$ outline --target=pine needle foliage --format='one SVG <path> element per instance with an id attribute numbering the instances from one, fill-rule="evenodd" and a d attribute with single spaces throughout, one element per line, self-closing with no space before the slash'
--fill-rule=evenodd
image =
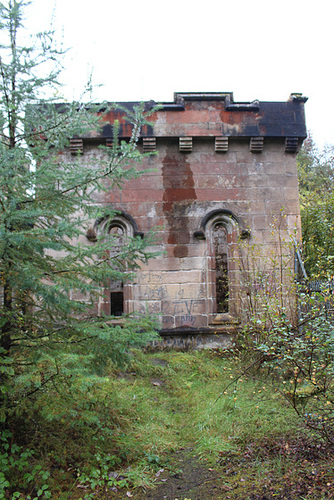
<path id="1" fill-rule="evenodd" d="M 91 311 L 102 287 L 114 280 L 129 280 L 129 273 L 149 257 L 144 248 L 151 241 L 133 238 L 111 255 L 107 248 L 111 243 L 98 234 L 95 243 L 89 243 L 85 236 L 90 221 L 115 214 L 112 209 L 103 212 L 92 203 L 94 193 L 101 190 L 119 189 L 125 181 L 140 174 L 138 166 L 141 158 L 137 145 L 140 129 L 147 119 L 141 106 L 136 107 L 126 116 L 134 128 L 130 142 L 119 142 L 117 138 L 117 122 L 114 126 L 114 145 L 84 167 L 80 153 L 65 162 L 61 153 L 69 144 L 69 138 L 95 132 L 100 126 L 103 114 L 111 109 L 107 104 L 62 103 L 57 98 L 63 51 L 56 46 L 53 32 L 39 33 L 26 44 L 24 33 L 24 12 L 27 5 L 24 1 L 10 0 L 0 4 L 1 51 L 0 66 L 0 352 L 1 417 L 4 421 L 9 412 L 21 405 L 22 399 L 29 397 L 61 375 L 65 379 L 74 378 L 78 372 L 92 373 L 101 372 L 109 359 L 122 362 L 129 346 L 141 344 L 153 335 L 153 322 L 147 320 L 128 323 L 124 328 L 112 326 L 107 318 L 97 318 Z M 73 297 L 86 297 L 82 301 Z"/>

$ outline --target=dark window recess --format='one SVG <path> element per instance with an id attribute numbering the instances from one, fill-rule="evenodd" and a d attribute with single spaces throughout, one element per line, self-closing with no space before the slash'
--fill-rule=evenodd
<path id="1" fill-rule="evenodd" d="M 228 269 L 227 240 L 227 231 L 222 223 L 218 223 L 214 226 L 213 235 L 215 254 L 216 287 L 216 292 L 217 314 L 222 313 L 227 313 L 229 310 L 229 292 Z"/>
<path id="2" fill-rule="evenodd" d="M 223 254 L 219 255 L 216 255 L 216 293 L 217 309 L 217 313 L 225 313 L 229 311 L 228 302 L 229 292 L 228 273 L 228 269 L 227 254 Z"/>
<path id="3" fill-rule="evenodd" d="M 116 316 L 122 316 L 124 311 L 124 305 L 123 292 L 111 292 L 110 296 L 111 314 L 111 315 Z"/>

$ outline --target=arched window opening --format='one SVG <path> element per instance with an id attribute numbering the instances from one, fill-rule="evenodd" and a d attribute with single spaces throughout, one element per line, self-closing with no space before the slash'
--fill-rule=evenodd
<path id="1" fill-rule="evenodd" d="M 236 246 L 238 238 L 243 234 L 240 229 L 240 222 L 237 216 L 230 210 L 224 208 L 213 210 L 204 216 L 201 221 L 199 229 L 194 232 L 194 237 L 201 241 L 206 240 L 206 280 L 207 300 L 208 324 L 226 324 L 237 312 L 235 297 L 236 289 Z"/>
<path id="2" fill-rule="evenodd" d="M 117 272 L 127 273 L 127 266 L 123 251 L 128 239 L 138 235 L 142 237 L 142 233 L 139 233 L 136 223 L 129 214 L 119 213 L 112 217 L 107 216 L 96 221 L 94 227 L 94 231 L 107 243 L 106 256 L 110 261 L 111 267 Z M 106 283 L 101 294 L 98 305 L 98 314 L 104 314 L 119 317 L 125 314 L 132 312 L 133 305 L 132 294 L 132 284 L 127 281 L 115 278 Z"/>
<path id="3" fill-rule="evenodd" d="M 228 264 L 227 234 L 226 227 L 220 222 L 219 222 L 214 225 L 213 230 L 214 257 L 215 259 L 215 280 L 216 288 L 215 292 L 216 298 L 216 310 L 217 314 L 229 312 L 229 287 Z"/>
<path id="4" fill-rule="evenodd" d="M 110 247 L 109 252 L 110 258 L 117 259 L 123 245 L 124 245 L 126 237 L 126 227 L 119 221 L 112 221 L 108 228 L 108 238 L 110 242 Z M 110 315 L 118 317 L 124 315 L 124 286 L 123 281 L 119 280 L 115 280 L 110 283 Z"/>

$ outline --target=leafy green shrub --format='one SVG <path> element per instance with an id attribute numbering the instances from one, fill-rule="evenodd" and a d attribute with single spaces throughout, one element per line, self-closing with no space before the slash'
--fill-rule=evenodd
<path id="1" fill-rule="evenodd" d="M 126 479 L 118 479 L 117 474 L 113 475 L 111 471 L 120 463 L 120 459 L 118 457 L 111 455 L 102 456 L 98 453 L 94 455 L 95 462 L 95 466 L 85 467 L 83 471 L 78 471 L 78 481 L 79 485 L 88 485 L 92 491 L 98 492 L 101 489 L 116 487 L 120 487 L 120 488 L 128 486 Z"/>
<path id="2" fill-rule="evenodd" d="M 270 367 L 274 376 L 274 380 L 278 380 L 283 387 L 281 393 L 302 420 L 307 427 L 330 443 L 334 444 L 334 326 L 332 322 L 326 319 L 325 310 L 321 308 L 321 302 L 326 299 L 321 295 L 318 299 L 318 305 L 309 310 L 308 316 L 301 319 L 299 327 L 294 329 L 283 323 L 277 324 L 276 328 L 272 330 L 270 336 L 261 344 L 256 347 L 263 355 L 263 366 Z M 304 301 L 309 301 L 309 297 L 304 297 Z"/>
<path id="3" fill-rule="evenodd" d="M 320 292 L 313 292 L 308 284 L 298 285 L 294 275 L 287 273 L 285 269 L 291 269 L 290 263 L 295 249 L 295 242 L 286 237 L 283 230 L 285 216 L 283 210 L 273 225 L 273 238 L 276 243 L 270 252 L 263 256 L 260 246 L 241 243 L 239 264 L 242 288 L 240 292 L 245 305 L 245 327 L 238 335 L 235 346 L 248 364 L 247 370 L 258 376 L 265 370 L 272 375 L 266 382 L 267 386 L 272 382 L 307 427 L 328 442 L 334 444 L 334 368 L 333 364 L 334 348 L 334 323 L 327 318 L 333 307 L 332 287 L 323 286 Z M 264 258 L 266 262 L 265 269 L 271 269 L 270 273 L 264 273 L 263 266 Z"/>
<path id="4" fill-rule="evenodd" d="M 29 494 L 25 497 L 28 500 L 44 499 L 51 498 L 51 493 L 47 482 L 50 475 L 48 471 L 43 470 L 41 464 L 37 462 L 34 463 L 34 451 L 11 443 L 12 435 L 10 432 L 5 430 L 0 435 L 0 499 L 8 498 L 7 492 L 11 492 L 11 499 L 22 498 L 22 491 L 30 491 L 35 493 Z"/>

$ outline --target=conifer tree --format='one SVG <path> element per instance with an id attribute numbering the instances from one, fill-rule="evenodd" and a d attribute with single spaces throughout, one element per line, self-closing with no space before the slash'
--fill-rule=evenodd
<path id="1" fill-rule="evenodd" d="M 0 26 L 2 37 L 0 65 L 0 288 L 0 352 L 2 393 L 10 400 L 10 391 L 25 395 L 32 393 L 62 372 L 74 373 L 78 369 L 100 370 L 107 358 L 121 356 L 129 344 L 145 340 L 145 330 L 152 332 L 151 325 L 143 325 L 140 333 L 132 328 L 114 328 L 104 319 L 94 317 L 86 302 L 73 299 L 73 292 L 90 297 L 93 303 L 102 286 L 112 279 L 124 279 L 124 273 L 136 268 L 139 261 L 147 258 L 142 240 L 135 238 L 119 249 L 118 258 L 108 256 L 108 244 L 101 239 L 93 244 L 78 243 L 79 238 L 83 241 L 89 222 L 102 216 L 101 212 L 91 202 L 94 191 L 104 189 L 106 178 L 110 187 L 117 189 L 125 180 L 138 175 L 136 165 L 141 158 L 136 146 L 141 125 L 145 121 L 141 109 L 135 108 L 128 118 L 133 123 L 133 134 L 130 142 L 119 144 L 115 133 L 114 147 L 105 149 L 102 159 L 84 169 L 80 156 L 69 162 L 62 161 L 59 153 L 69 145 L 69 138 L 98 127 L 102 108 L 77 102 L 63 104 L 49 95 L 57 95 L 58 81 L 62 52 L 55 46 L 52 32 L 39 33 L 26 45 L 23 37 L 25 1 L 10 0 L 0 4 Z"/>

